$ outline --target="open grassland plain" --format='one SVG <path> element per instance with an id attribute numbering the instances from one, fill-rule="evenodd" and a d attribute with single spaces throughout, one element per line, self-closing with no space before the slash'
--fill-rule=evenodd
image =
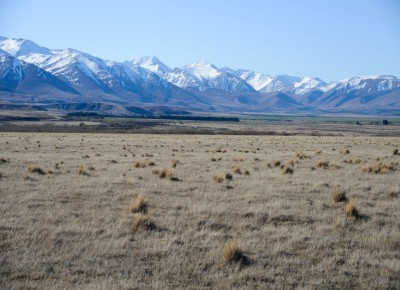
<path id="1" fill-rule="evenodd" d="M 0 133 L 0 289 L 73 289 L 233 289 L 275 288 L 338 289 L 398 289 L 400 282 L 400 157 L 395 149 L 400 149 L 400 137 L 338 136 L 277 136 L 86 134 L 39 133 Z"/>

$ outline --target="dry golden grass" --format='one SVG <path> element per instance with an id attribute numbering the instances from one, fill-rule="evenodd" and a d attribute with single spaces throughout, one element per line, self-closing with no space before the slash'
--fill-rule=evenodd
<path id="1" fill-rule="evenodd" d="M 224 176 L 218 175 L 214 175 L 213 178 L 217 183 L 223 183 L 224 179 Z"/>
<path id="2" fill-rule="evenodd" d="M 321 168 L 325 168 L 323 169 L 329 168 L 330 164 L 329 161 L 325 161 L 319 160 L 316 165 L 316 167 Z"/>
<path id="3" fill-rule="evenodd" d="M 36 173 L 41 175 L 45 175 L 46 173 L 43 169 L 37 166 L 33 166 L 31 164 L 28 168 L 28 172 L 31 173 Z"/>
<path id="4" fill-rule="evenodd" d="M 133 163 L 133 166 L 136 168 L 145 168 L 146 166 L 144 162 L 137 161 Z"/>
<path id="5" fill-rule="evenodd" d="M 358 211 L 356 206 L 355 201 L 351 200 L 348 204 L 347 203 L 344 209 L 345 213 L 347 217 L 357 217 L 358 215 Z"/>
<path id="6" fill-rule="evenodd" d="M 347 201 L 346 194 L 344 191 L 337 191 L 337 190 L 332 193 L 332 195 L 333 201 L 337 203 L 338 202 L 342 202 Z"/>
<path id="7" fill-rule="evenodd" d="M 398 163 L 393 161 L 388 163 L 378 162 L 374 164 L 370 165 L 367 166 L 362 169 L 363 172 L 376 173 L 376 174 L 380 173 L 382 174 L 387 173 L 392 171 L 396 171 Z"/>
<path id="8" fill-rule="evenodd" d="M 399 156 L 392 154 L 393 148 L 400 144 L 400 138 L 347 136 L 255 136 L 95 134 L 0 133 L 0 156 L 8 162 L 0 162 L 0 217 L 0 288 L 5 289 L 306 289 L 396 289 L 400 283 L 399 271 L 400 223 Z M 333 197 L 335 191 L 345 192 L 348 198 L 357 201 L 348 217 L 344 210 L 347 201 L 335 203 Z M 235 243 L 230 244 L 227 259 L 223 255 L 224 243 L 234 239 L 241 242 L 245 255 L 236 244 L 242 258 L 235 258 Z M 385 174 L 364 173 L 361 168 L 381 162 L 380 168 L 386 170 Z M 45 169 L 46 175 L 26 172 L 29 165 Z M 294 174 L 282 174 L 281 166 L 295 169 Z M 327 170 L 317 168 L 318 159 L 328 163 Z M 76 173 L 80 166 L 91 175 L 87 178 Z M 339 154 L 340 148 L 350 148 L 350 155 Z M 133 166 L 136 161 L 147 165 L 138 170 Z M 183 161 L 174 168 L 172 159 Z M 213 175 L 220 176 L 221 184 L 213 180 Z M 238 168 L 243 174 L 234 175 L 233 168 Z M 308 158 L 294 157 L 303 151 Z M 209 162 L 213 153 L 218 162 Z M 273 160 L 282 160 L 278 166 L 273 165 Z M 140 204 L 148 204 L 145 211 Z M 157 167 L 148 167 L 153 161 Z"/>
<path id="9" fill-rule="evenodd" d="M 176 168 L 176 167 L 179 162 L 179 161 L 174 159 L 173 161 L 172 159 L 172 166 L 171 164 L 172 168 Z"/>
<path id="10" fill-rule="evenodd" d="M 157 227 L 156 225 L 150 216 L 141 214 L 136 214 L 132 219 L 130 225 L 130 230 L 135 232 L 136 231 L 143 229 L 149 231 L 155 230 Z"/>
<path id="11" fill-rule="evenodd" d="M 243 173 L 241 171 L 240 168 L 235 166 L 233 170 L 234 175 L 235 174 L 238 174 L 239 175 Z"/>
<path id="12" fill-rule="evenodd" d="M 283 167 L 282 172 L 284 175 L 288 174 L 292 174 L 294 173 L 294 169 L 289 165 L 287 165 Z"/>
<path id="13" fill-rule="evenodd" d="M 239 245 L 239 242 L 235 240 L 230 240 L 226 242 L 223 249 L 223 254 L 224 260 L 226 263 L 239 262 L 243 257 L 243 252 Z"/>
<path id="14" fill-rule="evenodd" d="M 350 152 L 350 150 L 345 148 L 342 148 L 339 152 L 342 154 L 349 154 Z"/>
<path id="15" fill-rule="evenodd" d="M 277 167 L 281 165 L 281 161 L 277 160 L 274 160 L 273 163 L 274 166 Z"/>
<path id="16" fill-rule="evenodd" d="M 84 170 L 84 166 L 81 165 L 78 169 L 78 171 L 77 171 L 79 175 L 85 175 L 83 176 L 88 175 L 86 171 Z"/>
<path id="17" fill-rule="evenodd" d="M 128 208 L 128 211 L 131 212 L 135 213 L 139 212 L 146 213 L 147 211 L 147 203 L 145 199 L 145 195 L 142 193 L 140 193 L 131 203 Z"/>

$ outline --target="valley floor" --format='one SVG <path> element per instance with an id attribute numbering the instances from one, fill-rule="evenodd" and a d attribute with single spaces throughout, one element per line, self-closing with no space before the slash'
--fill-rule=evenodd
<path id="1" fill-rule="evenodd" d="M 400 137 L 378 137 L 347 134 L 343 136 L 265 136 L 39 133 L 4 133 L 0 134 L 0 289 L 155 289 L 247 289 L 296 288 L 319 289 L 396 289 L 400 284 L 400 157 L 392 153 L 400 144 Z M 242 251 L 225 247 L 235 240 Z"/>

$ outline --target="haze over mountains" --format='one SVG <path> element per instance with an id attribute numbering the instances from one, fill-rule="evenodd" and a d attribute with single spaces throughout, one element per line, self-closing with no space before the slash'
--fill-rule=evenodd
<path id="1" fill-rule="evenodd" d="M 327 83 L 317 77 L 303 77 L 283 75 L 273 75 L 242 69 L 236 70 L 226 67 L 220 68 L 206 61 L 201 61 L 178 68 L 170 68 L 155 57 L 146 57 L 120 62 L 101 59 L 75 49 L 67 49 L 55 50 L 42 47 L 29 40 L 0 37 L 0 102 L 4 104 L 45 104 L 67 108 L 70 103 L 101 103 L 114 104 L 122 108 L 132 106 L 142 107 L 161 106 L 198 112 L 267 113 L 337 113 L 352 112 L 368 114 L 400 114 L 400 81 L 397 77 L 388 75 L 366 76 L 358 76 L 348 79 Z"/>

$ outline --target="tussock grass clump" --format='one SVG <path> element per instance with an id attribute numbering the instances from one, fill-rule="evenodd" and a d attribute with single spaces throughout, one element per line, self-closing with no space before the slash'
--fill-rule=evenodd
<path id="1" fill-rule="evenodd" d="M 238 174 L 238 175 L 242 174 L 242 173 L 239 167 L 235 167 L 233 170 L 234 174 Z"/>
<path id="2" fill-rule="evenodd" d="M 323 168 L 325 169 L 329 167 L 329 161 L 325 161 L 319 160 L 316 165 L 318 168 Z"/>
<path id="3" fill-rule="evenodd" d="M 294 166 L 295 162 L 294 160 L 288 160 L 286 164 L 290 166 Z"/>
<path id="4" fill-rule="evenodd" d="M 287 165 L 282 169 L 282 172 L 284 175 L 289 174 L 293 174 L 294 172 L 294 170 L 291 166 Z"/>
<path id="5" fill-rule="evenodd" d="M 137 161 L 133 163 L 133 166 L 136 168 L 145 168 L 146 166 L 144 162 L 141 162 Z"/>
<path id="6" fill-rule="evenodd" d="M 167 170 L 164 168 L 160 169 L 156 169 L 152 171 L 152 173 L 159 176 L 159 178 L 161 178 L 162 179 L 167 177 Z"/>
<path id="7" fill-rule="evenodd" d="M 226 263 L 230 263 L 239 262 L 243 259 L 244 255 L 244 254 L 242 250 L 239 245 L 239 242 L 235 240 L 230 240 L 226 242 L 223 249 L 223 254 L 224 260 Z"/>
<path id="8" fill-rule="evenodd" d="M 396 197 L 400 196 L 400 190 L 393 189 L 388 192 L 389 197 L 395 198 Z"/>
<path id="9" fill-rule="evenodd" d="M 211 162 L 216 162 L 217 160 L 217 159 L 213 157 L 212 159 L 211 157 Z"/>
<path id="10" fill-rule="evenodd" d="M 136 214 L 132 219 L 130 225 L 130 229 L 135 232 L 141 229 L 148 231 L 152 231 L 157 229 L 157 226 L 149 215 L 140 214 Z"/>
<path id="11" fill-rule="evenodd" d="M 10 160 L 3 157 L 1 158 L 0 159 L 0 163 L 8 163 L 9 161 Z"/>
<path id="12" fill-rule="evenodd" d="M 172 177 L 173 175 L 173 171 L 172 169 L 168 170 L 164 168 L 160 169 L 156 169 L 151 172 L 156 175 L 157 175 L 162 179 L 163 179 L 167 177 Z"/>
<path id="13" fill-rule="evenodd" d="M 147 203 L 145 199 L 145 195 L 143 193 L 139 193 L 139 195 L 134 199 L 133 200 L 129 206 L 128 209 L 129 212 L 137 213 L 139 212 L 143 213 L 147 213 L 148 204 Z"/>
<path id="14" fill-rule="evenodd" d="M 349 154 L 350 152 L 350 150 L 345 148 L 341 149 L 339 152 L 342 154 Z"/>
<path id="15" fill-rule="evenodd" d="M 392 151 L 393 155 L 399 155 L 399 150 L 397 149 L 393 149 L 393 153 Z"/>
<path id="16" fill-rule="evenodd" d="M 296 155 L 296 157 L 300 159 L 304 159 L 307 158 L 306 154 L 303 152 L 297 152 Z"/>
<path id="17" fill-rule="evenodd" d="M 225 179 L 228 180 L 232 180 L 233 179 L 233 175 L 230 173 L 226 173 L 225 175 Z"/>
<path id="18" fill-rule="evenodd" d="M 274 160 L 273 163 L 274 166 L 277 167 L 281 165 L 281 161 L 277 160 Z"/>
<path id="19" fill-rule="evenodd" d="M 223 183 L 224 179 L 224 176 L 216 175 L 214 175 L 213 178 L 217 183 Z"/>
<path id="20" fill-rule="evenodd" d="M 30 165 L 28 168 L 28 172 L 31 173 L 36 173 L 41 175 L 45 175 L 46 173 L 42 168 L 35 166 Z"/>
<path id="21" fill-rule="evenodd" d="M 148 164 L 148 166 L 156 166 L 156 163 L 154 161 L 150 161 Z"/>
<path id="22" fill-rule="evenodd" d="M 250 174 L 249 170 L 245 170 L 244 173 L 244 175 L 250 175 Z"/>
<path id="23" fill-rule="evenodd" d="M 86 171 L 85 171 L 83 166 L 81 165 L 78 169 L 78 174 L 80 175 L 84 175 L 82 176 L 88 175 Z"/>
<path id="24" fill-rule="evenodd" d="M 91 164 L 88 168 L 89 171 L 94 171 L 95 169 L 96 168 L 92 165 Z"/>
<path id="25" fill-rule="evenodd" d="M 376 173 L 376 174 L 380 173 L 382 174 L 387 173 L 391 171 L 396 171 L 396 163 L 394 162 L 387 163 L 377 162 L 377 163 L 367 166 L 362 169 L 363 172 L 372 173 Z"/>
<path id="26" fill-rule="evenodd" d="M 346 193 L 343 191 L 334 191 L 332 194 L 333 200 L 335 203 L 340 202 L 348 201 L 347 200 Z"/>
<path id="27" fill-rule="evenodd" d="M 173 181 L 177 182 L 181 180 L 177 177 L 175 176 L 171 176 L 168 178 L 172 181 Z"/>
<path id="28" fill-rule="evenodd" d="M 354 201 L 350 201 L 345 207 L 344 210 L 347 217 L 357 217 L 358 215 L 358 211 L 356 205 Z"/>

